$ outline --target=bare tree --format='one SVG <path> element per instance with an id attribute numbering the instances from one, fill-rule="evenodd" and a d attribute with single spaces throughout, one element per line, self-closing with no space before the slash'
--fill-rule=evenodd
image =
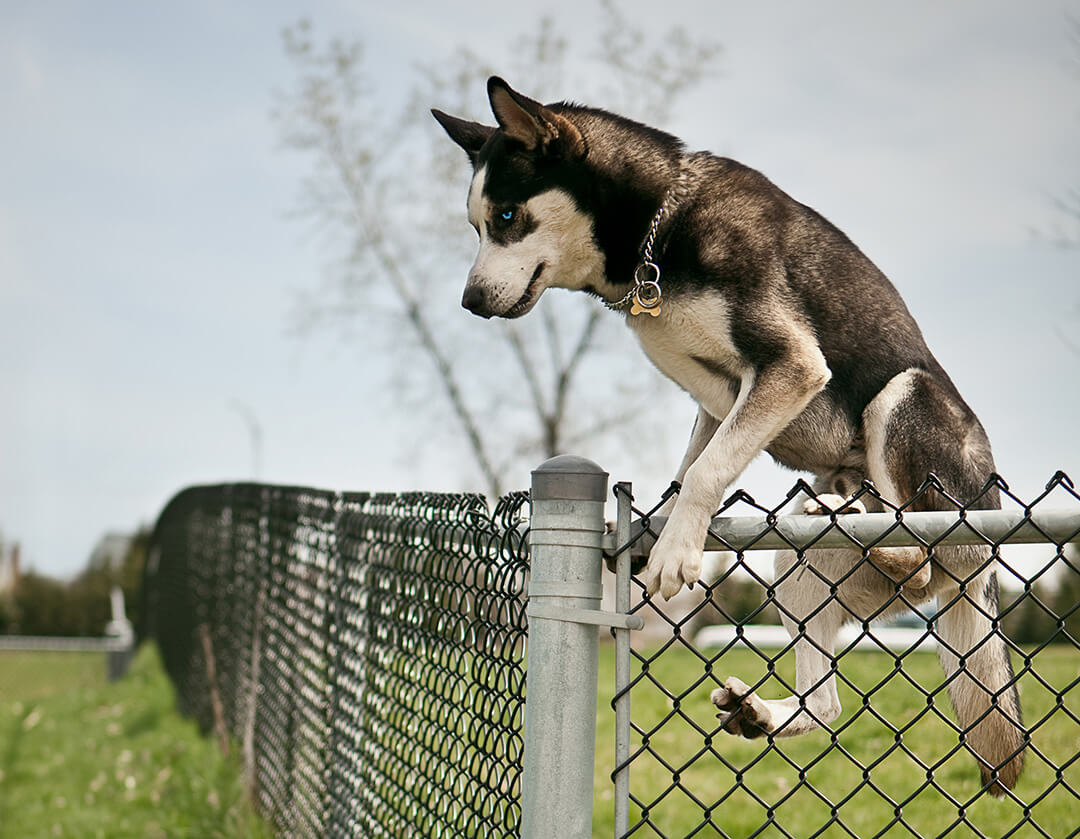
<path id="1" fill-rule="evenodd" d="M 1060 247 L 1072 249 L 1080 249 L 1080 186 L 1075 185 L 1068 188 L 1054 199 L 1056 205 L 1066 225 L 1064 229 L 1059 228 L 1050 233 L 1050 240 Z M 1073 75 L 1080 80 L 1080 18 L 1068 17 L 1070 39 L 1073 46 L 1073 57 L 1070 68 Z M 1059 338 L 1071 352 L 1080 356 L 1080 344 L 1060 325 L 1055 325 L 1055 331 Z M 1080 315 L 1080 303 L 1073 306 L 1074 318 Z"/>
<path id="2" fill-rule="evenodd" d="M 1080 248 L 1080 185 L 1074 185 L 1055 198 L 1055 203 L 1063 216 L 1072 227 L 1057 233 L 1053 240 L 1060 246 L 1071 248 Z M 1068 22 L 1070 39 L 1074 49 L 1074 53 L 1070 68 L 1073 75 L 1080 81 L 1080 18 L 1069 17 Z"/>
<path id="3" fill-rule="evenodd" d="M 310 24 L 302 21 L 284 32 L 285 48 L 298 73 L 294 89 L 281 95 L 274 115 L 286 146 L 303 153 L 308 164 L 298 209 L 332 239 L 337 255 L 322 287 L 305 293 L 297 304 L 297 323 L 303 333 L 332 324 L 390 349 L 402 407 L 441 394 L 488 492 L 499 495 L 511 469 L 611 433 L 640 434 L 655 402 L 651 387 L 625 387 L 623 383 L 653 373 L 624 354 L 606 353 L 602 365 L 596 357 L 618 321 L 598 304 L 548 293 L 533 315 L 520 321 L 479 324 L 462 314 L 457 302 L 474 246 L 463 211 L 469 169 L 456 146 L 449 142 L 427 114 L 431 105 L 461 115 L 480 115 L 483 80 L 494 72 L 477 53 L 463 46 L 448 59 L 419 68 L 400 111 L 389 113 L 364 62 L 364 44 L 359 40 L 316 41 Z M 611 0 L 602 0 L 600 44 L 590 59 L 600 84 L 590 88 L 575 81 L 572 95 L 661 125 L 669 120 L 673 106 L 715 68 L 719 46 L 676 27 L 653 39 L 631 24 Z M 514 44 L 512 66 L 500 72 L 543 101 L 564 97 L 570 45 L 547 17 Z"/>

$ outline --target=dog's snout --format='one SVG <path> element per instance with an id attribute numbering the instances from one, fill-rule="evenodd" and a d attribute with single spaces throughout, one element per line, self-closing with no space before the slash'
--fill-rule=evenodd
<path id="1" fill-rule="evenodd" d="M 467 285 L 462 298 L 462 306 L 474 314 L 484 317 L 490 317 L 486 295 L 481 287 L 473 285 Z"/>

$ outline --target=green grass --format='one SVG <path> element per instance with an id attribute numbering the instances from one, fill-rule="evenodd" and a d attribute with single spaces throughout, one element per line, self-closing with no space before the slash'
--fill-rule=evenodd
<path id="1" fill-rule="evenodd" d="M 36 839 L 40 837 L 123 839 L 212 839 L 216 837 L 270 837 L 273 833 L 255 814 L 246 797 L 242 771 L 236 761 L 223 758 L 213 740 L 202 737 L 193 723 L 176 715 L 174 694 L 153 645 L 144 645 L 126 679 L 107 685 L 103 654 L 0 652 L 0 839 Z"/>
<path id="2" fill-rule="evenodd" d="M 684 648 L 670 648 L 649 665 L 650 674 L 670 691 L 685 696 L 676 715 L 648 740 L 658 757 L 645 753 L 631 764 L 631 793 L 649 806 L 649 820 L 668 837 L 686 837 L 710 817 L 712 821 L 696 836 L 765 837 L 793 836 L 851 837 L 976 836 L 975 829 L 990 837 L 1070 836 L 1080 823 L 1080 724 L 1079 653 L 1069 646 L 1042 650 L 1032 664 L 1039 678 L 1027 673 L 1019 682 L 1026 724 L 1035 731 L 1025 771 L 1015 792 L 1030 810 L 1030 817 L 1045 833 L 1024 822 L 1025 806 L 978 794 L 979 776 L 973 758 L 964 751 L 948 756 L 958 739 L 943 718 L 955 719 L 944 693 L 938 692 L 933 710 L 912 681 L 933 692 L 943 680 L 935 654 L 918 653 L 905 657 L 902 669 L 878 687 L 895 668 L 891 657 L 873 653 L 850 653 L 842 659 L 839 672 L 860 690 L 872 694 L 866 705 L 849 684 L 838 683 L 844 712 L 833 726 L 839 748 L 831 748 L 830 734 L 819 732 L 776 742 L 740 740 L 717 731 L 715 711 L 707 699 L 715 682 L 705 679 L 705 664 Z M 614 648 L 605 646 L 601 659 L 594 837 L 612 837 L 613 714 L 606 710 L 614 681 Z M 645 680 L 632 691 L 632 719 L 636 725 L 649 730 L 673 710 L 673 701 Z M 750 651 L 726 653 L 713 667 L 718 680 L 734 674 L 751 684 L 767 672 L 767 662 Z M 895 734 L 878 716 L 903 730 L 903 747 L 927 764 L 940 763 L 933 775 L 940 789 L 925 787 L 926 774 L 903 749 L 895 748 Z M 794 682 L 794 658 L 789 654 L 776 661 L 776 672 L 790 684 Z M 766 699 L 787 693 L 773 680 L 760 690 Z M 1055 765 L 1064 767 L 1063 780 L 1075 793 L 1056 779 Z M 636 806 L 631 813 L 631 828 L 642 816 Z M 681 787 L 665 793 L 677 774 Z M 656 836 L 647 825 L 635 836 Z M 962 812 L 944 793 L 965 804 Z M 632 750 L 640 748 L 641 737 L 634 735 Z M 1064 694 L 1060 707 L 1055 693 Z"/>
<path id="3" fill-rule="evenodd" d="M 743 741 L 717 732 L 704 664 L 685 648 L 669 649 L 650 664 L 650 673 L 671 691 L 685 695 L 680 711 L 649 739 L 659 758 L 645 754 L 631 765 L 631 792 L 650 806 L 649 821 L 670 838 L 691 835 L 711 813 L 712 822 L 696 836 L 765 837 L 808 837 L 969 837 L 977 830 L 990 837 L 1069 837 L 1080 823 L 1080 787 L 1080 726 L 1066 711 L 1080 717 L 1080 653 L 1062 646 L 1041 651 L 1020 684 L 1024 711 L 1035 744 L 1016 792 L 1042 833 L 1026 822 L 1024 805 L 978 795 L 978 773 L 969 754 L 948 755 L 958 739 L 938 714 L 953 718 L 943 695 L 932 712 L 912 681 L 933 692 L 942 680 L 936 656 L 918 653 L 905 658 L 902 671 L 875 688 L 894 668 L 889 656 L 855 652 L 843 658 L 840 672 L 860 690 L 873 692 L 868 707 L 846 683 L 839 684 L 845 712 L 835 726 L 838 749 L 825 731 L 778 742 Z M 239 762 L 221 757 L 215 743 L 175 713 L 174 695 L 154 648 L 146 645 L 126 680 L 106 685 L 102 655 L 0 652 L 0 839 L 48 837 L 158 838 L 269 837 L 273 834 L 247 803 Z M 612 784 L 614 722 L 609 703 L 614 677 L 614 647 L 602 646 L 593 836 L 613 837 Z M 635 725 L 650 728 L 671 712 L 672 702 L 645 681 L 631 693 Z M 731 674 L 750 682 L 766 673 L 766 662 L 749 651 L 725 654 L 713 667 L 719 680 Z M 925 763 L 941 762 L 933 777 L 944 792 L 966 804 L 962 816 L 939 789 L 921 788 L 926 776 L 901 749 L 881 758 L 894 743 L 894 734 L 875 714 L 904 729 L 903 745 Z M 775 671 L 788 681 L 794 678 L 791 655 L 778 660 Z M 666 793 L 674 774 L 660 759 L 677 768 L 681 787 Z M 762 689 L 764 697 L 782 695 L 775 682 Z M 831 822 L 833 808 L 850 833 Z M 901 803 L 904 821 L 896 823 L 894 809 Z M 658 835 L 646 825 L 635 836 Z M 1054 766 L 1064 766 L 1060 782 Z M 634 808 L 631 826 L 641 817 Z"/>

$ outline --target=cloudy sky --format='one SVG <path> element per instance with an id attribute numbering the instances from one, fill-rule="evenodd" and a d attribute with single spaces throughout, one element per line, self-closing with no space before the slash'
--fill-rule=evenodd
<path id="1" fill-rule="evenodd" d="M 495 67 L 509 62 L 508 43 L 533 20 L 521 4 L 372 3 L 204 2 L 164 4 L 6 0 L 0 13 L 0 531 L 39 571 L 66 576 L 81 567 L 102 532 L 151 522 L 172 493 L 190 483 L 250 478 L 351 489 L 478 488 L 459 456 L 415 456 L 408 418 L 370 384 L 374 367 L 388 362 L 383 347 L 316 334 L 299 341 L 288 333 L 297 290 L 318 288 L 328 262 L 318 240 L 291 216 L 305 163 L 283 148 L 268 113 L 295 76 L 281 46 L 281 29 L 307 14 L 321 31 L 364 39 L 388 104 L 405 89 L 418 61 L 432 62 L 466 44 Z M 1080 251 L 1056 247 L 1053 236 L 1080 227 L 1058 213 L 1054 200 L 1080 181 L 1080 48 L 1070 38 L 1068 18 L 1080 18 L 1079 0 L 878 3 L 826 1 L 759 4 L 670 0 L 632 12 L 646 29 L 682 23 L 723 43 L 720 71 L 685 100 L 665 127 L 699 147 L 738 157 L 838 224 L 891 276 L 922 325 L 928 341 L 992 434 L 1000 470 L 1020 494 L 1033 495 L 1058 468 L 1080 476 Z M 588 54 L 598 18 L 588 2 L 538 3 L 572 34 L 574 55 Z M 662 488 L 670 475 L 635 473 L 633 452 L 604 465 L 617 478 Z M 762 460 L 743 482 L 765 496 L 791 481 Z M 249 418 L 263 430 L 262 458 L 255 464 Z M 689 428 L 693 409 L 673 395 L 674 410 Z M 467 265 L 447 265 L 447 284 L 459 285 Z M 681 440 L 665 441 L 674 470 Z M 582 60 L 580 74 L 599 72 Z M 529 79 L 510 79 L 527 92 Z"/>

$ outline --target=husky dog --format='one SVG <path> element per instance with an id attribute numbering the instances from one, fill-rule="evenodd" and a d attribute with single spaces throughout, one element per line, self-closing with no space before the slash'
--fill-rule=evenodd
<path id="1" fill-rule="evenodd" d="M 562 103 L 543 106 L 493 76 L 487 88 L 497 127 L 432 113 L 467 154 L 475 170 L 467 198 L 468 219 L 479 234 L 479 251 L 466 283 L 461 304 L 478 316 L 516 318 L 530 312 L 546 288 L 581 289 L 624 314 L 650 361 L 697 400 L 698 415 L 676 479 L 683 484 L 642 575 L 647 591 L 668 598 L 699 579 L 706 531 L 729 486 L 763 448 L 781 465 L 815 474 L 823 502 L 807 512 L 859 510 L 846 497 L 869 478 L 884 499 L 917 510 L 948 508 L 942 494 L 918 491 L 931 471 L 937 475 L 944 492 L 975 508 L 999 507 L 990 442 L 981 424 L 931 352 L 894 286 L 847 237 L 818 213 L 791 198 L 751 167 L 706 153 L 686 153 L 681 142 L 669 134 L 601 110 Z M 996 630 L 997 582 L 987 548 L 940 547 L 930 556 L 918 548 L 875 549 L 862 564 L 857 550 L 818 550 L 805 553 L 813 573 L 789 573 L 797 558 L 790 551 L 778 554 L 776 597 L 796 645 L 798 696 L 764 701 L 734 676 L 711 694 L 725 732 L 745 737 L 797 735 L 829 723 L 840 714 L 831 655 L 837 629 L 851 618 L 868 619 L 893 600 L 893 610 L 938 597 L 941 659 L 966 743 L 978 761 L 984 784 L 997 796 L 1014 786 L 1022 767 L 1024 740 L 1018 696 L 1005 642 Z"/>

